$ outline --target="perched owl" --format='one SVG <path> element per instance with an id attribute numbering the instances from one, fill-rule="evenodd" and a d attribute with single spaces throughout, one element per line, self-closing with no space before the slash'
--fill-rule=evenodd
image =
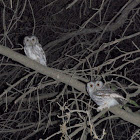
<path id="1" fill-rule="evenodd" d="M 123 104 L 126 99 L 109 88 L 108 88 L 105 86 L 104 85 L 102 81 L 98 81 L 94 82 L 91 82 L 87 83 L 87 90 L 89 94 L 92 99 L 99 107 L 98 106 L 97 111 L 100 111 L 105 108 L 111 108 L 109 107 L 117 105 L 119 104 Z"/>
<path id="2" fill-rule="evenodd" d="M 24 51 L 27 56 L 28 57 L 40 63 L 41 64 L 46 66 L 46 57 L 41 45 L 39 42 L 37 37 L 35 36 L 26 36 L 24 39 L 23 44 L 24 42 Z"/>

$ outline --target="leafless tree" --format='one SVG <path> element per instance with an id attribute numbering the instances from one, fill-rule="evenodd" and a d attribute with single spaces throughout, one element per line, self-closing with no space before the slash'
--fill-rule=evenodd
<path id="1" fill-rule="evenodd" d="M 76 140 L 96 139 L 100 140 L 105 139 L 119 140 L 128 139 L 134 140 L 140 137 L 140 85 L 140 41 L 139 37 L 140 33 L 139 29 L 140 21 L 140 0 L 75 0 L 71 1 L 63 0 L 37 0 L 33 1 L 29 0 L 1 0 L 0 3 L 0 63 L 0 92 L 0 105 L 1 109 L 0 114 L 0 135 L 2 139 L 24 139 L 42 139 L 51 140 L 55 139 Z M 124 107 L 117 106 L 98 112 L 96 110 L 97 106 L 90 98 L 86 90 L 86 83 L 93 80 L 101 80 L 115 90 L 127 98 L 128 102 Z M 23 36 L 35 34 L 39 38 L 47 57 L 47 67 L 44 66 L 26 57 L 23 50 Z"/>

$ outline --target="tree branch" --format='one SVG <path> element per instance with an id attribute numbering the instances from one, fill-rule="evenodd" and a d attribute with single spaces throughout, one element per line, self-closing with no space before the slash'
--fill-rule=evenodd
<path id="1" fill-rule="evenodd" d="M 114 17 L 107 25 L 103 25 L 96 28 L 88 28 L 90 29 L 86 28 L 81 30 L 80 28 L 79 30 L 72 32 L 68 33 L 56 40 L 48 43 L 48 44 L 43 47 L 45 51 L 46 50 L 47 50 L 51 49 L 58 44 L 69 39 L 70 38 L 74 37 L 78 35 L 84 35 L 89 34 L 98 33 L 104 30 L 105 28 L 105 32 L 112 32 L 116 30 L 122 26 L 123 26 L 128 17 L 129 13 L 138 5 L 140 4 L 140 0 L 132 0 L 128 2 L 127 1 L 126 7 L 121 9 L 120 10 L 117 15 L 119 15 L 118 17 Z M 115 21 L 113 24 L 114 19 Z"/>
<path id="2" fill-rule="evenodd" d="M 86 91 L 85 84 L 81 82 L 76 79 L 75 79 L 71 76 L 64 74 L 62 71 L 47 67 L 44 66 L 40 64 L 35 61 L 34 61 L 23 55 L 14 51 L 7 47 L 0 45 L 0 54 L 4 55 L 12 59 L 13 60 L 18 62 L 30 68 L 35 70 L 40 73 L 44 75 L 46 75 L 60 82 L 62 82 L 73 87 L 78 90 L 84 93 L 86 93 Z M 119 117 L 123 119 L 140 127 L 140 116 L 135 113 L 129 113 L 117 107 L 114 107 L 109 110 L 114 114 L 118 115 Z"/>
<path id="3" fill-rule="evenodd" d="M 0 45 L 0 54 L 4 55 L 12 59 L 13 60 L 18 62 L 26 66 L 27 67 L 28 67 L 35 70 L 40 73 L 44 75 L 46 75 L 56 80 L 57 81 L 62 82 L 75 88 L 78 90 L 83 92 L 86 93 L 85 86 L 84 84 L 80 82 L 76 79 L 72 78 L 72 76 L 67 75 L 62 72 L 61 70 L 57 70 L 52 68 L 46 67 L 33 60 L 32 60 L 25 56 L 10 49 L 10 48 Z"/>
<path id="4" fill-rule="evenodd" d="M 116 106 L 111 108 L 110 107 L 110 111 L 114 114 L 116 114 L 116 115 L 124 120 L 132 123 L 139 127 L 140 127 L 140 115 L 137 114 L 132 112 L 127 112 L 124 110 Z"/>

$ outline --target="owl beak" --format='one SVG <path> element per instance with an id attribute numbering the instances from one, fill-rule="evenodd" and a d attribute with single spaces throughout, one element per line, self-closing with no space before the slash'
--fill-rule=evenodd
<path id="1" fill-rule="evenodd" d="M 33 47 L 33 43 L 31 41 L 30 45 Z"/>

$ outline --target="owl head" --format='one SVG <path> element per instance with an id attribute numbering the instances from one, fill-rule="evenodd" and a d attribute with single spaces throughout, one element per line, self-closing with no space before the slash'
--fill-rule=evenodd
<path id="1" fill-rule="evenodd" d="M 26 46 L 34 46 L 39 43 L 38 38 L 35 36 L 26 36 L 24 39 L 23 44 Z"/>
<path id="2" fill-rule="evenodd" d="M 92 93 L 98 90 L 101 90 L 103 86 L 103 82 L 101 81 L 97 81 L 95 82 L 91 82 L 87 83 L 87 89 L 88 93 Z"/>

